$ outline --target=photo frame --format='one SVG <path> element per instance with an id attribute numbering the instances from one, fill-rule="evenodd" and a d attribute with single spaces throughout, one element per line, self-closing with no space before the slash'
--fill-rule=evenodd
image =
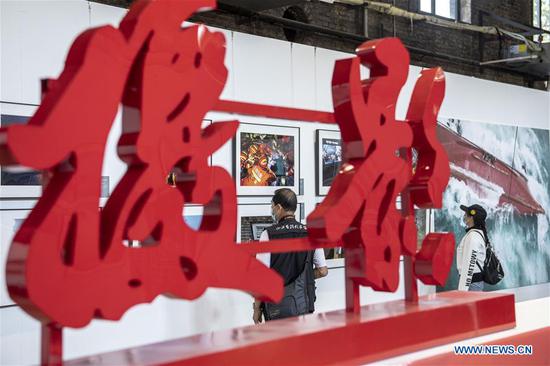
<path id="1" fill-rule="evenodd" d="M 10 245 L 14 236 L 21 225 L 30 213 L 31 209 L 8 209 L 6 210 L 0 210 L 0 263 L 6 263 Z M 6 273 L 3 269 L 0 273 L 0 307 L 9 306 L 14 304 L 8 294 L 5 277 Z"/>
<path id="2" fill-rule="evenodd" d="M 342 144 L 340 132 L 332 130 L 316 130 L 316 187 L 317 195 L 322 196 L 327 195 L 333 181 L 339 170 L 342 159 Z"/>
<path id="3" fill-rule="evenodd" d="M 5 198 L 36 198 L 41 196 L 42 190 L 42 172 L 30 169 L 26 167 L 18 166 L 4 166 L 0 165 L 0 197 Z M 36 110 L 37 106 L 20 104 L 2 103 L 0 117 L 0 127 L 5 127 L 17 124 L 26 124 Z"/>
<path id="4" fill-rule="evenodd" d="M 255 241 L 259 241 L 260 237 L 264 230 L 273 225 L 273 222 L 258 222 L 254 223 L 251 223 L 252 236 L 252 240 Z"/>
<path id="5" fill-rule="evenodd" d="M 271 214 L 271 203 L 245 203 L 238 205 L 237 232 L 237 242 L 241 243 L 246 242 L 259 240 L 259 237 L 264 229 L 274 224 Z M 304 215 L 304 207 L 303 203 L 298 203 L 297 210 L 295 214 L 296 221 L 300 221 L 300 217 Z"/>
<path id="6" fill-rule="evenodd" d="M 233 163 L 233 174 L 238 196 L 271 196 L 278 188 L 290 188 L 299 196 L 300 172 L 300 129 L 296 127 L 284 127 L 244 123 L 241 123 L 233 141 L 234 158 Z"/>
<path id="7" fill-rule="evenodd" d="M 237 243 L 243 243 L 258 240 L 261 233 L 265 228 L 274 224 L 271 215 L 271 203 L 260 203 L 258 204 L 239 204 L 237 211 Z"/>

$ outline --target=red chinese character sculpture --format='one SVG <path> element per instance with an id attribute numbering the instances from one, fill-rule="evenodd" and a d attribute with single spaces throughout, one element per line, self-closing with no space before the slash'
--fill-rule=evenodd
<path id="1" fill-rule="evenodd" d="M 9 294 L 23 309 L 44 323 L 44 338 L 49 337 L 52 348 L 44 351 L 46 355 L 61 355 L 61 326 L 83 327 L 94 318 L 118 320 L 134 304 L 149 302 L 161 294 L 190 299 L 198 298 L 209 286 L 244 290 L 264 300 L 279 301 L 283 290 L 281 277 L 257 261 L 252 254 L 264 251 L 309 250 L 341 243 L 346 247 L 347 308 L 359 302 L 358 285 L 371 286 L 374 290 L 395 291 L 398 285 L 400 256 L 406 256 L 407 299 L 415 300 L 417 278 L 428 284 L 443 284 L 448 274 L 454 247 L 453 235 L 430 233 L 417 253 L 414 207 L 439 207 L 450 173 L 446 154 L 436 137 L 436 118 L 445 93 L 442 69 L 423 70 L 414 90 L 406 121 L 395 120 L 395 103 L 408 74 L 409 54 L 397 38 L 367 42 L 358 48 L 357 57 L 337 61 L 333 77 L 334 114 L 218 101 L 228 73 L 224 65 L 225 43 L 223 35 L 199 26 L 182 27 L 182 23 L 195 11 L 215 6 L 214 0 L 137 0 L 117 29 L 109 26 L 92 29 L 79 36 L 72 45 L 61 76 L 45 83 L 43 102 L 28 124 L 0 129 L 0 164 L 19 164 L 46 171 L 49 180 L 38 203 L 12 240 L 6 268 Z M 207 158 L 237 133 L 238 121 L 217 122 L 204 129 L 201 125 L 206 112 L 215 109 L 249 114 L 270 114 L 275 118 L 325 122 L 336 119 L 343 138 L 343 164 L 325 201 L 308 217 L 310 238 L 263 243 L 261 247 L 236 246 L 236 190 L 230 174 L 222 168 L 208 166 Z M 122 108 L 123 129 L 117 152 L 128 168 L 103 210 L 98 210 L 105 144 L 118 108 Z M 192 230 L 182 219 L 183 206 L 189 203 L 205 205 L 200 229 Z M 252 151 L 240 157 L 242 164 L 266 168 L 261 154 Z M 360 64 L 370 68 L 371 78 L 365 81 L 360 80 Z M 165 176 L 172 171 L 175 188 L 165 184 Z M 413 174 L 413 148 L 419 154 Z M 401 212 L 396 208 L 396 198 L 401 197 Z M 137 248 L 124 244 L 138 240 Z"/>
<path id="2" fill-rule="evenodd" d="M 359 47 L 355 58 L 337 61 L 332 81 L 335 119 L 339 125 L 343 141 L 343 159 L 340 172 L 336 177 L 326 198 L 308 218 L 309 233 L 315 242 L 331 242 L 342 239 L 346 250 L 346 276 L 358 284 L 382 291 L 396 291 L 399 279 L 399 261 L 401 254 L 412 256 L 416 255 L 416 227 L 414 221 L 414 211 L 409 207 L 403 207 L 409 214 L 403 215 L 396 209 L 397 195 L 402 194 L 402 205 L 416 204 L 420 207 L 441 207 L 442 194 L 447 184 L 450 173 L 446 153 L 435 137 L 436 118 L 444 94 L 444 78 L 441 69 L 433 69 L 422 73 L 414 91 L 406 122 L 395 121 L 395 107 L 399 93 L 407 78 L 410 56 L 399 40 L 395 38 L 368 42 Z M 431 239 L 425 243 L 434 252 L 442 253 L 444 260 L 432 263 L 447 273 L 454 250 L 454 241 L 451 234 L 432 234 Z M 360 78 L 360 64 L 370 68 L 370 79 L 363 83 Z M 412 177 L 412 159 L 411 148 L 415 148 L 419 156 L 417 169 Z M 447 277 L 435 276 L 431 280 L 444 281 Z"/>
<path id="3" fill-rule="evenodd" d="M 162 293 L 190 299 L 200 296 L 208 286 L 242 289 L 274 301 L 282 295 L 282 282 L 280 277 L 235 245 L 236 195 L 231 176 L 224 169 L 208 166 L 207 157 L 234 135 L 239 122 L 215 123 L 202 131 L 202 119 L 217 101 L 227 78 L 227 71 L 223 64 L 225 47 L 223 35 L 195 26 L 181 29 L 182 22 L 198 8 L 215 6 L 214 0 L 188 1 L 165 0 L 156 2 L 140 1 L 129 12 L 118 29 L 103 27 L 88 31 L 77 38 L 70 50 L 63 73 L 50 87 L 40 107 L 27 126 L 13 126 L 2 132 L 7 136 L 7 145 L 3 146 L 3 163 L 18 163 L 38 169 L 50 170 L 51 178 L 41 198 L 14 238 L 8 257 L 7 270 L 8 289 L 13 299 L 37 318 L 67 326 L 82 327 L 93 318 L 118 319 L 133 305 L 151 301 Z M 103 154 L 108 134 L 120 104 L 123 108 L 123 133 L 118 146 L 119 155 L 129 166 L 102 213 L 98 211 Z M 205 212 L 199 231 L 193 231 L 182 220 L 183 204 L 191 202 L 205 204 Z M 165 176 L 174 166 L 179 173 L 176 190 L 165 184 Z M 123 245 L 125 240 L 138 240 L 143 244 L 136 248 Z M 228 274 L 223 263 L 232 263 L 232 269 Z"/>

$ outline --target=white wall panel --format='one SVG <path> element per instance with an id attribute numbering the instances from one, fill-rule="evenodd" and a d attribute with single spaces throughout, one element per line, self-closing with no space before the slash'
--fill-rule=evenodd
<path id="1" fill-rule="evenodd" d="M 0 308 L 0 365 L 35 365 L 40 363 L 40 323 L 36 320 L 28 315 L 19 308 L 15 307 Z"/>
<path id="2" fill-rule="evenodd" d="M 415 84 L 421 72 L 422 68 L 415 66 L 410 65 L 407 80 L 400 93 L 398 99 L 396 107 L 396 118 L 399 120 L 404 120 L 409 107 L 410 101 Z"/>
<path id="3" fill-rule="evenodd" d="M 549 92 L 542 91 L 460 75 L 450 73 L 446 73 L 447 86 L 445 99 L 440 112 L 441 116 L 466 120 L 534 128 L 548 129 L 550 127 Z"/>
<path id="4" fill-rule="evenodd" d="M 234 32 L 233 41 L 233 70 L 235 81 L 235 99 L 242 101 L 292 107 L 290 43 L 278 40 Z"/>
<path id="5" fill-rule="evenodd" d="M 292 106 L 297 108 L 312 109 L 316 109 L 315 76 L 315 68 L 311 66 L 315 65 L 315 49 L 314 47 L 293 43 L 291 43 L 291 61 L 292 67 L 291 71 L 292 99 Z"/>
<path id="6" fill-rule="evenodd" d="M 20 1 L 10 0 L 1 2 L 1 48 L 2 66 L 1 73 L 2 77 L 1 94 L 2 101 L 20 102 L 34 104 L 38 104 L 40 100 L 40 78 L 57 78 L 62 70 L 69 46 L 77 35 L 89 27 L 89 16 L 88 1 Z"/>
<path id="7" fill-rule="evenodd" d="M 226 83 L 224 88 L 221 94 L 220 98 L 226 100 L 235 100 L 235 94 L 234 73 L 232 72 L 234 63 L 233 62 L 233 41 L 234 33 L 230 31 L 223 29 L 212 27 L 208 27 L 210 31 L 222 32 L 225 38 L 226 46 L 226 50 L 224 62 L 225 65 L 228 70 L 228 75 Z"/>
<path id="8" fill-rule="evenodd" d="M 121 20 L 127 13 L 127 9 L 98 3 L 91 1 L 90 0 L 89 4 L 89 15 L 90 27 L 97 27 L 105 25 L 110 25 L 117 28 Z"/>
<path id="9" fill-rule="evenodd" d="M 316 100 L 317 105 L 315 109 L 326 111 L 333 111 L 333 107 L 331 89 L 331 83 L 334 66 L 334 62 L 339 59 L 349 58 L 351 55 L 346 53 L 330 50 L 319 48 L 315 48 L 315 62 L 314 66 L 315 70 L 316 80 L 315 84 Z"/>

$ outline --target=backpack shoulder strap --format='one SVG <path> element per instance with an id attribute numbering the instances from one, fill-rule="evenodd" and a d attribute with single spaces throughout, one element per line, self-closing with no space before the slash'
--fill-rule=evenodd
<path id="1" fill-rule="evenodd" d="M 484 242 L 486 250 L 487 250 L 487 243 L 484 235 L 480 232 L 475 229 L 471 231 L 473 231 L 480 235 L 482 238 Z M 479 262 L 476 259 L 476 264 L 481 271 L 483 272 L 484 269 L 480 266 Z"/>
<path id="2" fill-rule="evenodd" d="M 487 242 L 485 237 L 482 232 L 481 232 L 476 229 L 472 229 L 474 230 L 470 230 L 476 233 L 482 237 L 484 244 L 487 244 Z"/>

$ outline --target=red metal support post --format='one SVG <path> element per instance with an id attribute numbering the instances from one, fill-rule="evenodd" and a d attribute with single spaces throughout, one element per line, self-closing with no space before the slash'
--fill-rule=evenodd
<path id="1" fill-rule="evenodd" d="M 62 333 L 63 327 L 56 323 L 42 323 L 41 328 L 41 365 L 62 365 L 63 336 Z"/>

